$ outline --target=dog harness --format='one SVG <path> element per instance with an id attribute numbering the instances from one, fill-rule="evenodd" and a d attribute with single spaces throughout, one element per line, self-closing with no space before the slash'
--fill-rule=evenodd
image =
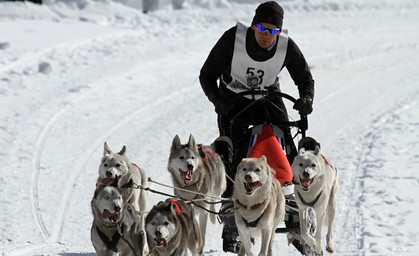
<path id="1" fill-rule="evenodd" d="M 115 252 L 118 252 L 117 247 L 117 245 L 121 237 L 121 234 L 117 231 L 113 234 L 111 239 L 109 239 L 107 235 L 104 233 L 96 226 L 96 230 L 99 235 L 99 236 L 104 243 L 105 243 L 108 250 L 111 250 Z M 124 228 L 123 224 L 121 228 L 121 233 L 123 232 Z"/>
<path id="2" fill-rule="evenodd" d="M 299 192 L 297 192 L 300 199 L 303 204 L 310 207 L 314 207 L 315 203 L 316 204 L 320 197 L 323 191 L 321 191 L 312 202 L 306 202 L 303 198 Z"/>
<path id="3" fill-rule="evenodd" d="M 238 200 L 236 200 L 236 202 L 238 205 L 246 210 L 254 210 L 258 208 L 263 205 L 266 201 L 266 198 L 263 202 L 250 206 L 250 207 L 243 204 Z M 251 222 L 250 222 L 247 220 L 242 216 L 242 219 L 246 225 L 246 227 L 252 227 L 252 228 L 256 227 L 259 222 L 263 216 L 264 214 L 264 212 L 263 211 L 259 218 Z"/>

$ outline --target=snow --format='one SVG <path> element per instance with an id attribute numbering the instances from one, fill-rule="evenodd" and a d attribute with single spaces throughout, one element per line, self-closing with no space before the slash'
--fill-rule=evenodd
<path id="1" fill-rule="evenodd" d="M 3 255 L 95 255 L 90 240 L 92 217 L 90 205 L 105 140 L 115 152 L 126 144 L 129 159 L 145 169 L 150 178 L 168 184 L 172 183 L 166 168 L 171 141 L 177 133 L 185 143 L 191 133 L 199 143 L 210 144 L 217 136 L 216 114 L 200 87 L 198 79 L 199 71 L 210 50 L 223 32 L 239 21 L 249 24 L 259 1 L 189 0 L 185 9 L 174 10 L 168 0 L 160 0 L 160 10 L 144 14 L 140 10 L 115 1 L 70 0 L 66 1 L 52 0 L 41 6 L 27 2 L 0 2 L 0 161 L 1 165 L 0 188 L 0 250 Z M 418 248 L 419 186 L 419 87 L 417 67 L 419 63 L 419 3 L 415 0 L 289 0 L 280 2 L 285 10 L 284 26 L 300 47 L 311 66 L 316 85 L 313 115 L 309 116 L 309 135 L 321 142 L 323 153 L 335 163 L 340 173 L 339 207 L 334 235 L 336 255 L 379 255 L 392 256 L 417 255 Z M 221 226 L 209 224 L 205 255 L 222 255 Z M 274 243 L 276 255 L 298 255 L 292 246 L 288 247 L 284 235 L 277 234 Z M 282 90 L 296 96 L 298 91 L 285 71 L 281 81 Z M 149 200 L 150 207 L 166 197 L 151 193 Z M 151 184 L 154 189 L 171 193 L 170 189 Z"/>

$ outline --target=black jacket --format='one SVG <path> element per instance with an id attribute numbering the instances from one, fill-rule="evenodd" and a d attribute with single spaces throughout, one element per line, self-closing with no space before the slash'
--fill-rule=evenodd
<path id="1" fill-rule="evenodd" d="M 200 72 L 200 81 L 203 91 L 211 102 L 215 104 L 218 97 L 223 97 L 227 102 L 235 96 L 235 93 L 225 87 L 221 81 L 218 87 L 217 80 L 222 76 L 227 83 L 231 81 L 230 73 L 235 41 L 237 26 L 234 26 L 225 32 L 212 49 Z M 314 81 L 307 63 L 303 55 L 298 47 L 290 37 L 288 41 L 287 51 L 283 66 L 281 68 L 286 67 L 291 76 L 298 88 L 300 97 L 309 96 L 307 97 L 314 98 Z M 264 61 L 273 57 L 277 49 L 276 45 L 269 51 L 260 47 L 256 41 L 253 30 L 248 27 L 246 39 L 246 48 L 247 52 L 251 58 L 257 61 Z M 235 104 L 235 108 L 242 108 L 250 103 L 244 97 L 241 103 Z M 281 99 L 279 105 L 283 104 Z"/>

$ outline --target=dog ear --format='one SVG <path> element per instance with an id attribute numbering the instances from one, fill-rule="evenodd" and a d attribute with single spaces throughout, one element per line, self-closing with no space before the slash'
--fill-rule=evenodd
<path id="1" fill-rule="evenodd" d="M 113 153 L 109 147 L 106 141 L 104 144 L 104 156 L 108 154 L 112 154 Z"/>
<path id="2" fill-rule="evenodd" d="M 125 154 L 126 150 L 126 146 L 124 145 L 121 150 L 118 154 L 123 156 Z"/>
<path id="3" fill-rule="evenodd" d="M 178 148 L 181 144 L 180 139 L 178 135 L 176 135 L 173 140 L 172 143 L 171 150 L 174 150 Z"/>
<path id="4" fill-rule="evenodd" d="M 263 155 L 259 158 L 265 163 L 267 163 L 267 159 L 265 155 Z"/>
<path id="5" fill-rule="evenodd" d="M 305 148 L 303 147 L 299 150 L 299 154 L 304 154 L 305 152 Z"/>
<path id="6" fill-rule="evenodd" d="M 196 146 L 195 140 L 192 134 L 190 134 L 188 142 L 188 146 L 192 148 L 195 148 Z"/>
<path id="7" fill-rule="evenodd" d="M 319 146 L 316 146 L 314 154 L 317 155 L 319 154 L 320 150 Z"/>

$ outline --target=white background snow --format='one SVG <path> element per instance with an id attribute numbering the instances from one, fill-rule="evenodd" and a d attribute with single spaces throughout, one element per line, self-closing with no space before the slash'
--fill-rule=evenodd
<path id="1" fill-rule="evenodd" d="M 239 21 L 249 24 L 260 1 L 192 0 L 181 10 L 174 10 L 168 0 L 161 0 L 159 11 L 143 14 L 141 10 L 114 1 L 70 0 L 62 1 L 56 0 L 41 6 L 26 2 L 0 2 L 0 251 L 4 255 L 95 255 L 89 238 L 92 219 L 90 205 L 105 140 L 115 152 L 126 144 L 129 159 L 145 169 L 149 176 L 158 181 L 171 184 L 166 166 L 172 139 L 178 133 L 184 143 L 191 132 L 199 143 L 210 144 L 218 135 L 215 114 L 198 81 L 199 71 L 210 50 L 223 32 Z M 310 65 L 316 82 L 316 91 L 313 114 L 309 116 L 309 135 L 321 142 L 323 154 L 332 159 L 340 172 L 340 187 L 339 208 L 334 236 L 336 255 L 354 256 L 383 255 L 418 255 L 419 181 L 419 2 L 415 0 L 286 0 L 278 2 L 285 8 L 284 26 L 300 47 Z M 209 225 L 204 255 L 228 255 L 222 252 L 221 225 Z M 277 234 L 275 240 L 276 255 L 299 255 L 292 246 L 288 247 L 284 235 Z M 296 96 L 298 91 L 285 71 L 281 81 L 282 90 Z M 149 201 L 151 206 L 165 197 L 151 193 Z M 152 185 L 154 189 L 171 192 L 171 190 Z"/>

